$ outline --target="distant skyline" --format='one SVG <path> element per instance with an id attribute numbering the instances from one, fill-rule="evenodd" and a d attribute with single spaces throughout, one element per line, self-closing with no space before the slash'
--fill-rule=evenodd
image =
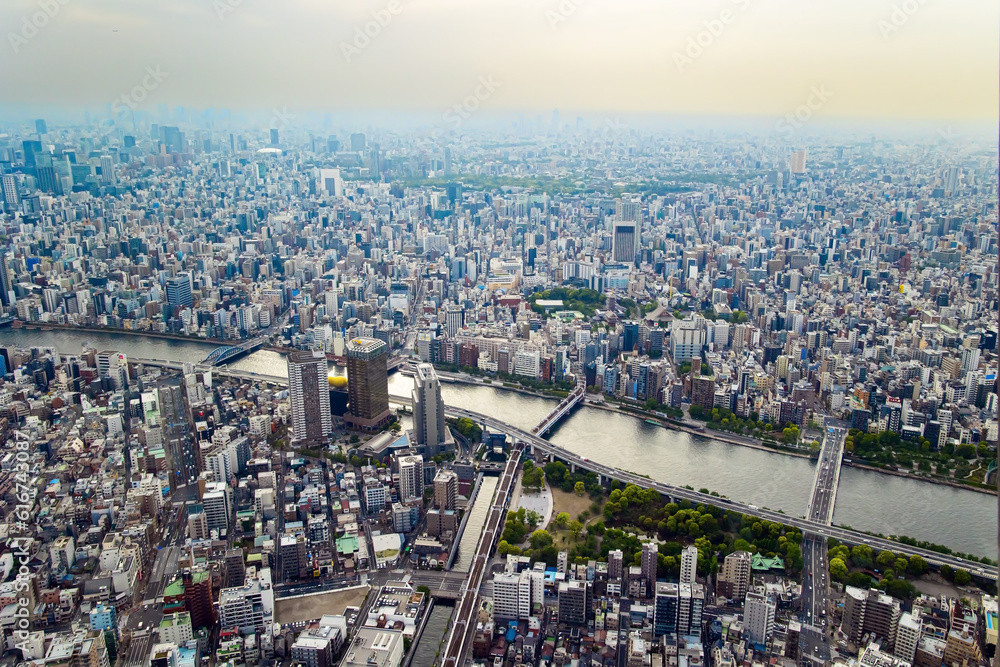
<path id="1" fill-rule="evenodd" d="M 782 117 L 808 105 L 810 120 L 997 121 L 1000 90 L 1000 4 L 992 0 L 851 0 L 804 2 L 800 0 L 366 0 L 344 3 L 315 0 L 44 0 L 6 0 L 0 4 L 0 23 L 7 28 L 0 50 L 0 106 L 6 109 L 91 109 L 98 112 L 123 99 L 139 109 L 154 112 L 158 103 L 204 108 L 308 109 L 333 112 L 421 113 L 449 122 L 448 111 L 468 100 L 475 113 L 537 112 L 662 114 Z M 150 68 L 163 74 L 151 80 Z"/>

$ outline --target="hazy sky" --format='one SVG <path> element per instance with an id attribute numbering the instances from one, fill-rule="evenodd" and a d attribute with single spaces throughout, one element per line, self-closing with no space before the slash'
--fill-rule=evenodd
<path id="1" fill-rule="evenodd" d="M 1 0 L 0 15 L 5 44 L 0 45 L 0 104 L 27 108 L 35 105 L 102 108 L 145 84 L 138 107 L 152 110 L 158 103 L 199 107 L 442 112 L 479 91 L 483 110 L 519 110 L 782 115 L 812 101 L 814 117 L 995 120 L 998 114 L 1000 3 L 991 0 L 551 0 Z M 385 23 L 367 45 L 356 37 L 375 12 Z M 480 78 L 494 81 L 495 91 L 479 84 Z M 164 73 L 158 80 L 147 73 L 147 67 Z"/>

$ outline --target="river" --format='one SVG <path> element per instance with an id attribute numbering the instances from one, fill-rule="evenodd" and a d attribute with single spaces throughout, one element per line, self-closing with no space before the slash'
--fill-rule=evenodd
<path id="1" fill-rule="evenodd" d="M 581 407 L 550 434 L 552 442 L 588 458 L 666 482 L 712 490 L 737 500 L 784 511 L 791 515 L 803 516 L 815 470 L 813 463 L 805 459 L 735 445 L 647 424 L 643 420 L 590 407 Z M 959 551 L 992 556 L 996 552 L 997 498 L 988 494 L 846 467 L 842 472 L 835 511 L 835 523 L 882 534 L 900 534 L 947 545 Z M 156 358 L 200 362 L 214 347 L 210 344 L 104 333 L 1 329 L 0 345 L 56 347 L 63 353 L 77 353 L 85 341 L 99 349 L 117 349 L 133 357 Z M 442 394 L 447 404 L 487 414 L 529 431 L 551 410 L 555 401 L 487 386 L 443 383 Z M 287 372 L 283 354 L 261 350 L 230 365 L 236 369 L 285 376 Z M 398 373 L 390 377 L 390 393 L 409 395 L 413 379 Z"/>
<path id="2" fill-rule="evenodd" d="M 411 663 L 412 667 L 428 667 L 434 664 L 447 630 L 448 624 L 454 610 L 454 606 L 449 606 L 439 603 L 435 603 L 414 651 Z"/>

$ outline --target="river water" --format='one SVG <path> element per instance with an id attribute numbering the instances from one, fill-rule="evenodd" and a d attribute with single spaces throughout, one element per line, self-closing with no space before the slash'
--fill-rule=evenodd
<path id="1" fill-rule="evenodd" d="M 411 663 L 412 667 L 428 667 L 434 664 L 446 631 L 451 616 L 454 611 L 454 607 L 436 603 L 432 610 L 415 649 Z"/>
<path id="2" fill-rule="evenodd" d="M 586 406 L 577 410 L 550 434 L 552 442 L 593 460 L 671 483 L 713 490 L 734 499 L 803 516 L 815 470 L 814 464 L 805 459 L 739 446 L 647 424 L 639 419 Z M 996 550 L 997 500 L 993 495 L 846 467 L 842 471 L 834 517 L 835 523 L 873 532 L 904 535 L 947 545 L 959 551 L 993 556 Z M 103 333 L 0 329 L 0 345 L 56 347 L 63 353 L 77 353 L 84 342 L 99 349 L 118 349 L 129 356 L 199 362 L 211 351 L 213 345 Z M 529 431 L 554 407 L 555 401 L 490 387 L 443 383 L 442 394 L 447 404 L 487 414 Z M 230 364 L 237 369 L 283 376 L 288 375 L 283 354 L 262 350 Z M 389 393 L 409 395 L 413 379 L 398 373 L 390 377 Z"/>

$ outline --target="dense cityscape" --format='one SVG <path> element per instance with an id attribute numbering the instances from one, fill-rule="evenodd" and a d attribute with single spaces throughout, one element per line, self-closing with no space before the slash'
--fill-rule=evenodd
<path id="1" fill-rule="evenodd" d="M 964 502 L 996 495 L 997 453 L 998 174 L 996 145 L 938 137 L 814 136 L 796 146 L 765 136 L 652 132 L 578 118 L 523 117 L 483 133 L 239 124 L 227 114 L 161 107 L 156 114 L 73 123 L 10 124 L 0 136 L 0 307 L 0 436 L 3 440 L 0 615 L 8 664 L 103 667 L 490 665 L 972 667 L 991 663 L 997 644 L 996 552 L 885 528 L 868 530 L 834 521 L 843 469 L 955 494 L 954 521 L 961 523 Z M 721 487 L 697 489 L 648 465 L 665 454 L 653 446 L 626 470 L 613 438 L 585 456 L 557 431 L 580 411 L 641 422 L 643 429 L 808 465 L 808 502 L 773 509 Z M 519 395 L 540 407 L 541 418 L 504 419 L 490 401 L 446 401 L 455 387 L 479 396 Z M 164 359 L 130 352 L 141 340 L 163 340 Z M 756 486 L 792 483 L 775 475 Z"/>

